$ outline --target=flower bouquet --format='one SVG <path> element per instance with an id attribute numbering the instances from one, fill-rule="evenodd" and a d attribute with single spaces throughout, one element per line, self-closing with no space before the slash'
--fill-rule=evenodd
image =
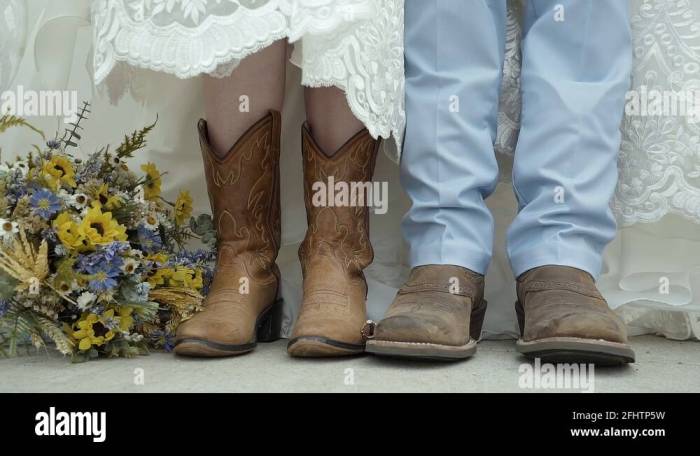
<path id="1" fill-rule="evenodd" d="M 199 309 L 212 274 L 214 232 L 209 215 L 192 218 L 192 199 L 187 191 L 182 191 L 173 203 L 161 196 L 162 175 L 153 163 L 142 165 L 139 174 L 130 170 L 126 161 L 146 146 L 146 137 L 156 123 L 125 137 L 117 149 L 104 148 L 82 159 L 76 156 L 81 121 L 86 119 L 89 105 L 85 104 L 71 130 L 11 163 L 0 164 L 0 354 L 12 356 L 23 346 L 41 348 L 51 341 L 59 351 L 77 361 L 107 356 L 133 356 L 146 353 L 149 347 L 169 349 L 175 327 Z M 0 116 L 0 133 L 14 126 L 32 127 L 20 117 Z M 193 238 L 202 240 L 204 248 L 189 251 L 185 245 Z"/>

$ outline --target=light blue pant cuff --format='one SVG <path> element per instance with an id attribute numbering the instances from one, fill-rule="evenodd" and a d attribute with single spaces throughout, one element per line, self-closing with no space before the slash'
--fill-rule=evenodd
<path id="1" fill-rule="evenodd" d="M 464 246 L 468 243 L 462 242 L 447 243 L 442 241 L 428 244 L 424 243 L 419 246 L 411 247 L 410 252 L 410 264 L 411 268 L 419 266 L 432 264 L 443 265 L 454 265 L 463 267 L 479 274 L 485 275 L 491 259 L 490 255 L 484 252 L 471 251 Z"/>
<path id="2" fill-rule="evenodd" d="M 568 266 L 583 270 L 590 274 L 597 280 L 601 273 L 603 260 L 601 255 L 587 250 L 577 249 L 571 249 L 560 246 L 558 247 L 544 247 L 533 248 L 529 250 L 511 254 L 510 261 L 513 272 L 516 278 L 531 269 L 542 266 L 551 265 Z"/>

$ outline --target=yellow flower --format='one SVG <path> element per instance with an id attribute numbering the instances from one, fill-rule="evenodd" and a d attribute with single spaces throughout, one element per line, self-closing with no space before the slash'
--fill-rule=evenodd
<path id="1" fill-rule="evenodd" d="M 43 163 L 42 172 L 45 179 L 51 188 L 55 191 L 61 187 L 62 183 L 72 188 L 76 187 L 75 177 L 75 173 L 71 163 L 66 157 L 55 155 L 50 160 Z"/>
<path id="2" fill-rule="evenodd" d="M 74 330 L 72 334 L 73 338 L 79 341 L 79 350 L 84 351 L 88 350 L 93 346 L 101 346 L 115 337 L 115 333 L 106 327 L 103 320 L 93 313 L 82 315 L 80 320 L 74 326 Z"/>
<path id="3" fill-rule="evenodd" d="M 168 261 L 169 257 L 167 254 L 160 252 L 159 253 L 151 254 L 147 256 L 146 257 L 147 260 L 152 261 L 159 264 L 164 264 Z"/>
<path id="4" fill-rule="evenodd" d="M 113 219 L 111 212 L 105 212 L 103 213 L 99 204 L 95 204 L 88 211 L 80 226 L 80 232 L 87 240 L 91 248 L 97 245 L 110 243 L 116 241 L 127 241 L 126 228 Z"/>
<path id="5" fill-rule="evenodd" d="M 104 183 L 98 187 L 95 187 L 92 192 L 92 196 L 94 200 L 99 202 L 101 206 L 105 207 L 106 209 L 111 210 L 116 209 L 122 206 L 123 202 L 121 198 L 115 195 L 110 195 L 108 185 Z"/>
<path id="6" fill-rule="evenodd" d="M 177 225 L 182 225 L 186 223 L 189 219 L 192 213 L 192 198 L 188 191 L 181 191 L 176 201 L 175 206 L 175 220 Z"/>
<path id="7" fill-rule="evenodd" d="M 194 276 L 194 270 L 183 266 L 177 266 L 170 280 L 170 286 L 186 288 L 191 288 L 193 276 Z"/>
<path id="8" fill-rule="evenodd" d="M 170 268 L 161 269 L 152 277 L 153 281 L 152 285 L 164 285 L 170 287 L 193 289 L 198 290 L 203 287 L 202 271 L 198 269 L 197 270 L 182 266 L 177 266 L 174 270 Z"/>
<path id="9" fill-rule="evenodd" d="M 53 226 L 57 233 L 58 238 L 64 246 L 70 250 L 74 249 L 80 251 L 86 250 L 88 248 L 88 244 L 87 240 L 82 233 L 79 226 L 72 218 L 69 212 L 62 212 L 53 222 Z"/>
<path id="10" fill-rule="evenodd" d="M 201 269 L 197 269 L 194 276 L 192 280 L 192 284 L 191 285 L 193 289 L 200 290 L 203 288 L 203 278 L 202 271 Z"/>
<path id="11" fill-rule="evenodd" d="M 147 179 L 144 185 L 144 196 L 146 200 L 151 200 L 155 199 L 159 197 L 161 192 L 161 178 L 160 173 L 154 164 L 149 162 L 149 163 L 142 165 L 141 168 L 147 175 Z"/>
<path id="12" fill-rule="evenodd" d="M 160 268 L 147 280 L 153 289 L 154 288 L 160 285 L 167 285 L 170 279 L 173 275 L 175 271 L 170 268 Z"/>
<path id="13" fill-rule="evenodd" d="M 132 316 L 133 308 L 129 307 L 120 307 L 118 311 L 117 316 L 115 316 L 115 309 L 110 309 L 106 310 L 102 315 L 101 320 L 106 323 L 112 323 L 108 326 L 116 325 L 121 332 L 128 332 L 132 325 L 134 321 Z"/>

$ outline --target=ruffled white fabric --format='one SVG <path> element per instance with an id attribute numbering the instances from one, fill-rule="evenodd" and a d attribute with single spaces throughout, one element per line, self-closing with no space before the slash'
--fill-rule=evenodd
<path id="1" fill-rule="evenodd" d="M 172 74 L 180 78 L 190 78 L 204 73 L 220 77 L 229 75 L 240 60 L 282 38 L 298 43 L 292 61 L 302 68 L 302 84 L 313 87 L 335 86 L 345 91 L 349 105 L 356 117 L 364 123 L 373 137 L 387 138 L 393 134 L 399 145 L 405 122 L 403 99 L 403 0 L 101 0 L 93 2 L 95 82 L 101 83 L 120 61 L 133 66 Z"/>

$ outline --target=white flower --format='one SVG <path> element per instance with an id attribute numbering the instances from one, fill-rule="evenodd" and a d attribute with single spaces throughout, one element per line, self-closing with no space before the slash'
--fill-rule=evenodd
<path id="1" fill-rule="evenodd" d="M 135 249 L 130 249 L 128 253 L 130 257 L 139 258 L 139 259 L 143 258 L 143 252 L 142 254 L 141 250 Z"/>
<path id="2" fill-rule="evenodd" d="M 18 223 L 5 219 L 0 218 L 0 234 L 4 243 L 10 243 L 14 240 L 15 236 L 19 231 Z"/>
<path id="3" fill-rule="evenodd" d="M 5 163 L 0 163 L 0 173 L 6 174 L 9 173 L 11 168 Z"/>
<path id="4" fill-rule="evenodd" d="M 70 197 L 70 204 L 77 209 L 80 210 L 86 207 L 89 201 L 89 200 L 88 196 L 82 193 L 76 193 Z"/>
<path id="5" fill-rule="evenodd" d="M 159 227 L 159 219 L 157 215 L 153 214 L 149 214 L 144 217 L 142 221 L 145 227 L 150 230 L 153 231 L 157 231 Z"/>
<path id="6" fill-rule="evenodd" d="M 127 333 L 122 333 L 122 337 L 126 340 L 132 342 L 139 342 L 143 339 L 143 335 L 139 334 L 130 333 L 126 332 Z"/>
<path id="7" fill-rule="evenodd" d="M 77 303 L 80 310 L 84 311 L 88 309 L 90 305 L 94 303 L 97 297 L 96 295 L 88 291 L 84 291 L 78 298 Z"/>
<path id="8" fill-rule="evenodd" d="M 136 203 L 140 204 L 144 204 L 145 202 L 145 196 L 144 189 L 142 185 L 135 186 L 133 198 Z"/>
<path id="9" fill-rule="evenodd" d="M 139 265 L 139 262 L 132 258 L 126 258 L 123 263 L 123 264 L 121 268 L 122 271 L 127 274 L 131 274 L 135 272 Z"/>

